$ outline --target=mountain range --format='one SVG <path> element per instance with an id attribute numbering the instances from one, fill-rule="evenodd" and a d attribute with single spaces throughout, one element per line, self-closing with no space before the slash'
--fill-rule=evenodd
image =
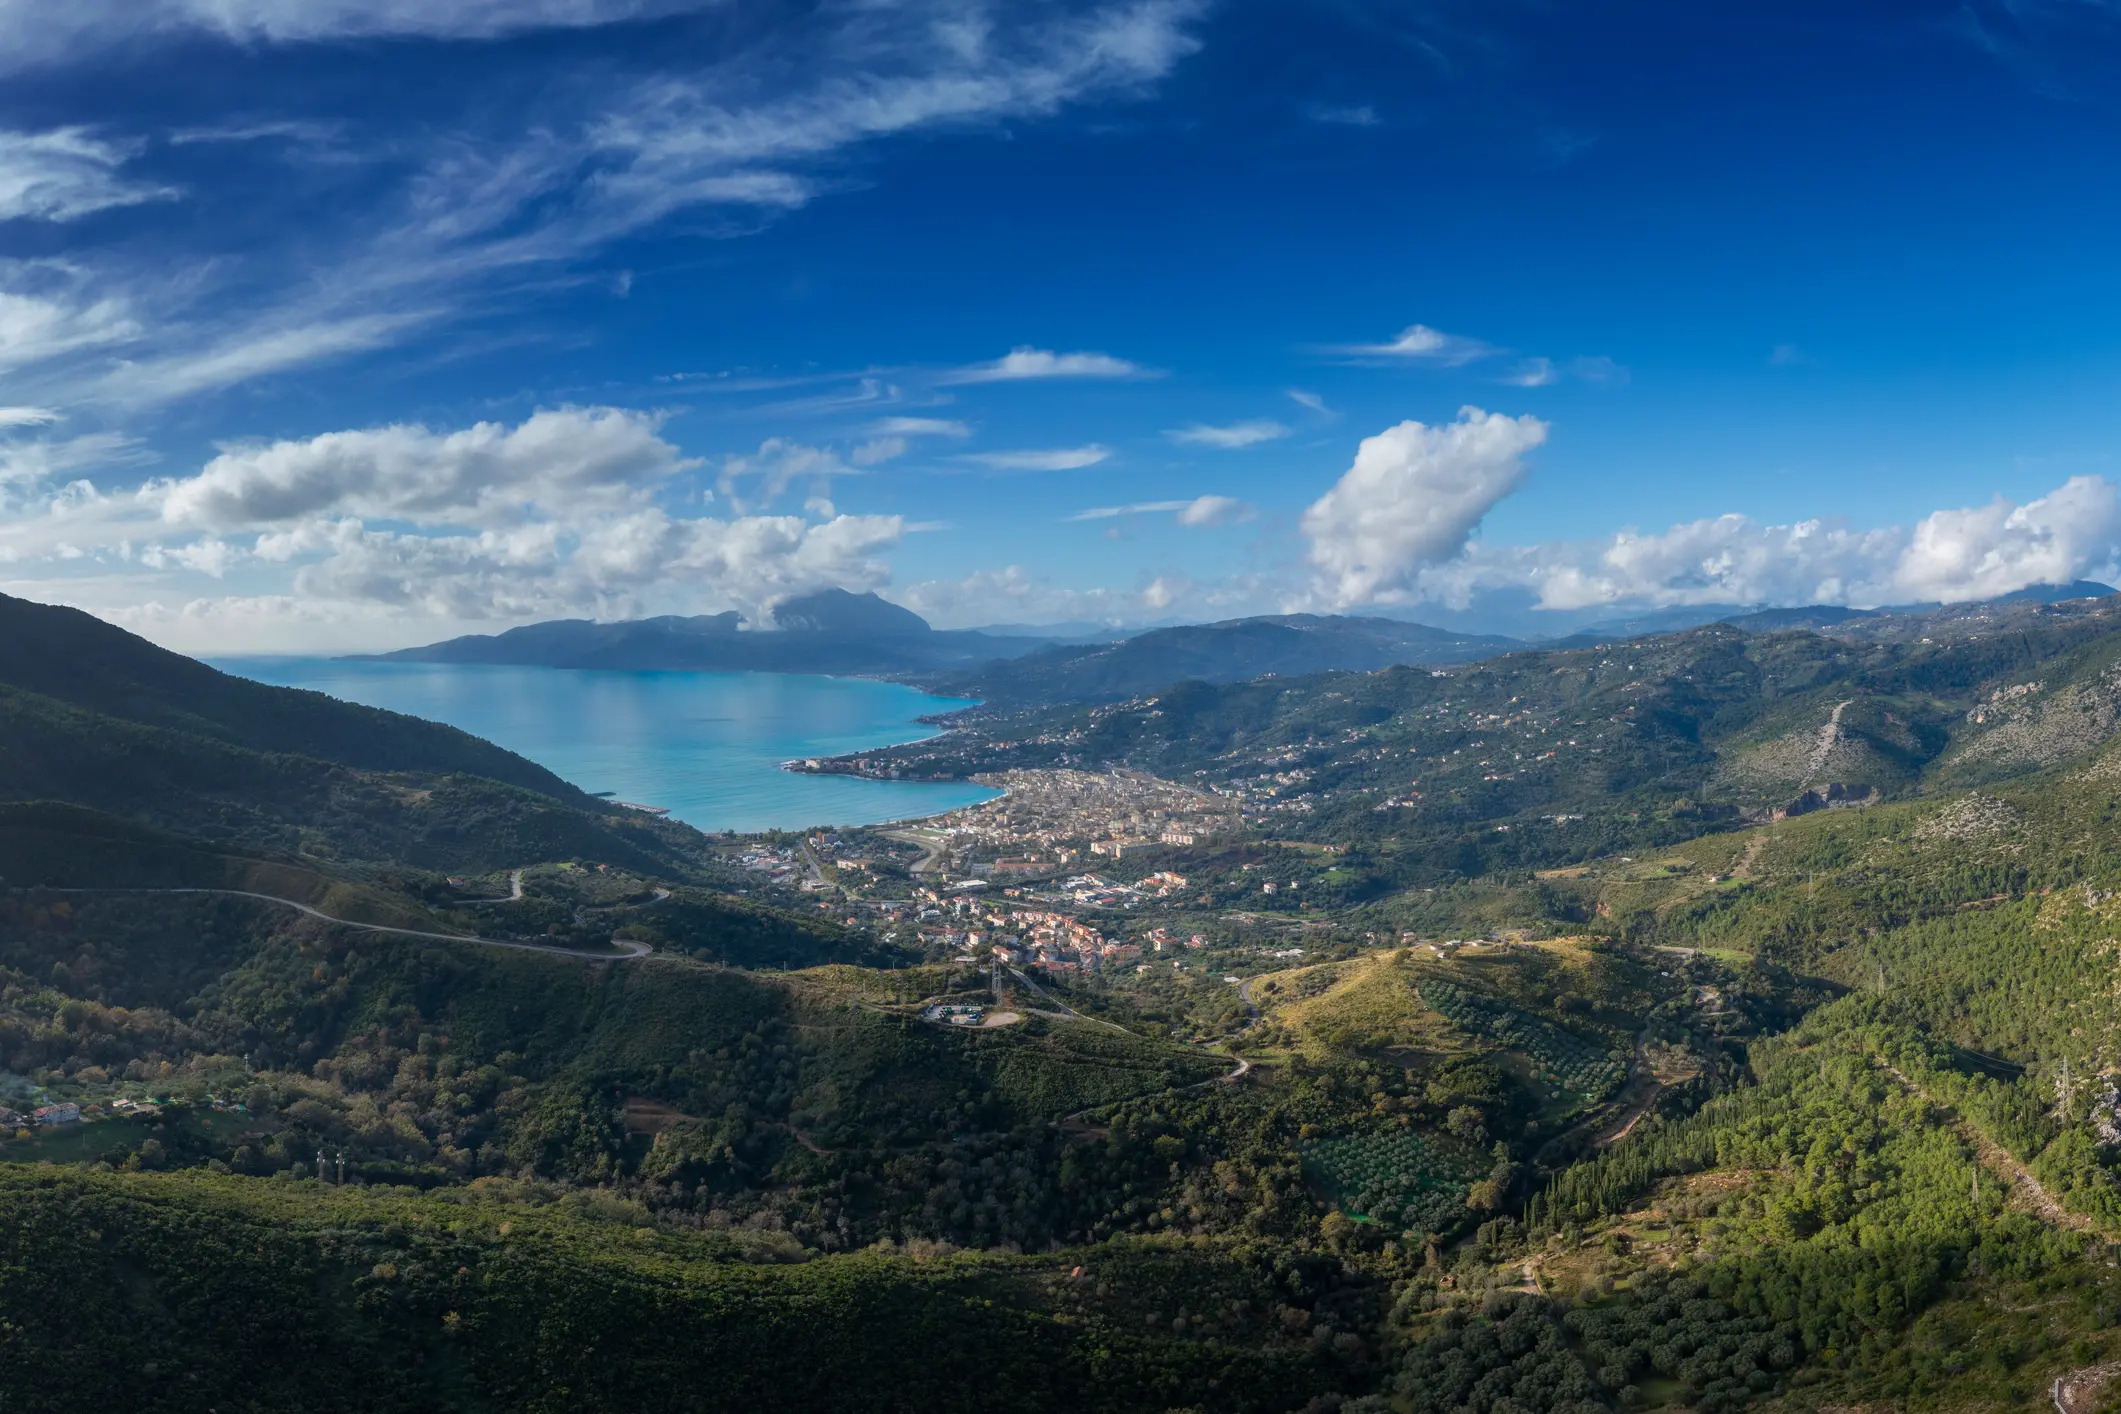
<path id="1" fill-rule="evenodd" d="M 749 628 L 735 612 L 697 616 L 666 616 L 609 623 L 581 620 L 546 621 L 492 635 L 474 635 L 374 656 L 379 660 L 639 670 L 652 669 L 731 670 L 890 675 L 933 671 L 1019 655 L 1051 645 L 1052 638 L 975 631 L 938 631 L 916 614 L 875 595 L 827 589 L 781 602 L 771 628 Z"/>
<path id="2" fill-rule="evenodd" d="M 1562 638 L 1532 639 L 1448 629 L 1386 617 L 1297 614 L 1253 617 L 1128 632 L 1084 624 L 1035 629 L 1021 625 L 950 631 L 934 629 L 917 614 L 878 596 L 828 589 L 781 602 L 770 628 L 749 626 L 735 613 L 600 623 L 588 620 L 552 620 L 491 635 L 468 636 L 376 656 L 382 660 L 638 670 L 671 669 L 863 674 L 906 680 L 943 695 L 976 697 L 995 706 L 1118 701 L 1186 680 L 1225 684 L 1263 677 L 1458 663 L 1531 648 L 1558 649 L 1726 622 L 1751 632 L 1802 628 L 1892 639 L 1936 618 L 1957 619 L 1995 605 L 2054 603 L 2112 595 L 2107 585 L 2079 580 L 2069 585 L 2036 587 L 1991 601 L 1957 606 L 1917 605 L 1865 610 L 1822 605 L 1772 609 L 1726 605 L 1663 610 L 1589 626 Z"/>

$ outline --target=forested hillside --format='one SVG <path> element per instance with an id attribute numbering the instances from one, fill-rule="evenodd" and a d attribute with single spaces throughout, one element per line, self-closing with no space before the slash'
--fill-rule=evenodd
<path id="1" fill-rule="evenodd" d="M 355 866 L 402 864 L 433 871 L 484 871 L 530 860 L 577 858 L 685 875 L 693 852 L 690 831 L 608 806 L 533 763 L 456 729 L 307 692 L 253 683 L 161 649 L 85 614 L 0 596 L 0 802 L 64 802 L 239 850 L 268 851 Z"/>
<path id="2" fill-rule="evenodd" d="M 1235 792 L 1246 822 L 1228 838 L 1097 863 L 1138 885 L 1123 903 L 1070 903 L 1051 881 L 1008 886 L 1131 940 L 1105 969 L 1046 969 L 974 936 L 1002 915 L 909 863 L 926 851 L 880 832 L 837 866 L 914 897 L 901 926 L 872 924 L 849 889 L 753 887 L 772 840 L 726 848 L 493 778 L 383 770 L 247 746 L 19 690 L 17 769 L 49 798 L 0 807 L 0 1187 L 0 1354 L 10 1398 L 36 1409 L 120 1408 L 1083 1409 L 1291 1414 L 2043 1409 L 2063 1378 L 2091 1409 L 2121 1348 L 2121 759 L 2108 611 L 2033 607 L 1950 634 L 1841 638 L 1720 628 L 1452 668 L 1170 689 L 1113 710 L 986 723 L 919 751 L 1134 763 Z M 53 1362 L 92 1369 L 66 1388 L 38 1378 Z M 73 1103 L 86 1123 L 35 1118 Z"/>

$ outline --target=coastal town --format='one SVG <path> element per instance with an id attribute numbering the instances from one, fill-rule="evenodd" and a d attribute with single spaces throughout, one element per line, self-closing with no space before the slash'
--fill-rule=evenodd
<path id="1" fill-rule="evenodd" d="M 1293 848 L 1261 845 L 1244 823 L 1244 797 L 1229 788 L 1199 789 L 1139 772 L 1025 769 L 979 777 L 1002 794 L 974 806 L 898 825 L 731 838 L 724 859 L 762 892 L 792 895 L 851 929 L 938 961 L 1026 969 L 1060 980 L 1141 978 L 1153 973 L 1220 977 L 1227 968 L 1283 965 L 1329 944 L 1316 923 L 1226 907 L 1233 891 L 1271 908 L 1305 887 L 1293 862 L 1274 867 L 1250 859 L 1255 853 L 1304 858 Z M 1331 864 L 1331 851 L 1323 849 L 1307 868 Z"/>

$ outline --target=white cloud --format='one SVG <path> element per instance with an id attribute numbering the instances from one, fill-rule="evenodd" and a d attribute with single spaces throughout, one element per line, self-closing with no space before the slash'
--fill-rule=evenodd
<path id="1" fill-rule="evenodd" d="M 1337 413 L 1327 405 L 1322 395 L 1306 390 L 1292 388 L 1285 391 L 1291 400 L 1312 411 L 1326 417 L 1338 417 Z"/>
<path id="2" fill-rule="evenodd" d="M 388 144 L 388 162 L 351 162 L 340 199 L 312 201 L 301 213 L 298 240 L 171 260 L 148 235 L 123 247 L 82 253 L 79 275 L 89 296 L 65 308 L 94 314 L 95 342 L 135 341 L 134 361 L 114 370 L 73 360 L 41 370 L 40 400 L 148 406 L 388 345 L 442 326 L 496 288 L 569 262 L 685 210 L 691 235 L 736 236 L 844 181 L 850 152 L 907 133 L 1041 119 L 1088 100 L 1137 95 L 1200 46 L 1192 34 L 1203 0 L 1113 0 L 1089 9 L 1016 8 L 991 0 L 959 0 L 945 16 L 926 6 L 772 7 L 717 35 L 717 59 L 700 64 L 695 46 L 675 46 L 663 72 L 631 70 L 622 79 L 559 51 L 525 61 L 561 65 L 514 130 L 486 121 L 456 130 L 423 127 Z M 361 36 L 475 37 L 713 7 L 699 0 L 82 0 L 58 8 L 35 0 L 0 0 L 0 66 L 80 60 L 91 48 L 144 43 L 178 28 L 220 33 L 246 46 Z M 0 368 L 47 362 L 87 346 L 47 328 L 36 339 L 8 336 L 29 312 L 0 306 Z M 1103 356 L 1055 354 L 1052 376 L 1090 376 L 1130 366 Z M 54 211 L 81 209 L 93 192 L 76 182 L 69 195 L 24 197 Z M 261 127 L 254 105 L 232 113 L 229 131 Z M 464 111 L 509 112 L 469 92 Z"/>
<path id="3" fill-rule="evenodd" d="M 1154 376 L 1151 371 L 1127 360 L 1096 352 L 1057 353 L 1020 345 L 998 360 L 959 369 L 947 375 L 943 381 L 953 383 L 969 383 L 1061 379 L 1131 379 Z"/>
<path id="4" fill-rule="evenodd" d="M 879 419 L 869 425 L 872 438 L 854 448 L 848 459 L 855 465 L 865 467 L 896 459 L 910 451 L 912 439 L 924 437 L 964 438 L 971 435 L 971 428 L 962 421 L 916 416 L 893 416 Z"/>
<path id="5" fill-rule="evenodd" d="M 964 459 L 994 470 L 1018 472 L 1048 472 L 1080 469 L 1101 463 L 1110 457 L 1110 450 L 1099 443 L 1075 448 L 1017 450 L 967 454 Z"/>
<path id="6" fill-rule="evenodd" d="M 224 450 L 193 477 L 153 484 L 145 490 L 169 525 L 221 531 L 276 526 L 332 514 L 395 520 L 424 525 L 496 525 L 522 521 L 530 512 L 570 515 L 629 501 L 690 465 L 658 433 L 658 417 L 609 407 L 538 412 L 513 429 L 492 422 L 445 434 L 416 425 L 397 425 Z"/>
<path id="7" fill-rule="evenodd" d="M 1222 426 L 1194 424 L 1164 433 L 1173 442 L 1232 450 L 1245 448 L 1291 435 L 1291 428 L 1271 420 L 1260 419 Z"/>
<path id="8" fill-rule="evenodd" d="M 797 479 L 809 479 L 813 496 L 829 497 L 831 480 L 836 476 L 858 474 L 831 449 L 813 446 L 782 438 L 771 438 L 762 443 L 755 454 L 726 457 L 716 488 L 740 513 L 770 507 Z M 745 481 L 755 482 L 755 489 L 745 490 Z"/>
<path id="9" fill-rule="evenodd" d="M 1221 495 L 1201 495 L 1181 508 L 1176 518 L 1179 525 L 1190 527 L 1212 527 L 1251 519 L 1255 514 L 1254 508 L 1239 499 Z"/>
<path id="10" fill-rule="evenodd" d="M 881 464 L 904 455 L 911 448 L 908 439 L 901 436 L 875 438 L 857 445 L 849 455 L 849 459 L 855 466 L 866 467 Z"/>
<path id="11" fill-rule="evenodd" d="M 1531 357 L 1519 361 L 1512 371 L 1496 380 L 1504 385 L 1532 388 L 1550 386 L 1567 380 L 1585 383 L 1597 387 L 1617 387 L 1629 382 L 1630 372 L 1607 355 L 1572 358 L 1559 364 L 1547 357 Z"/>
<path id="12" fill-rule="evenodd" d="M 127 405 L 163 404 L 318 362 L 385 347 L 409 330 L 430 320 L 431 314 L 407 312 L 284 323 L 276 319 L 237 328 L 219 337 L 210 334 L 198 345 L 183 339 L 181 329 L 164 329 L 163 343 L 178 345 L 181 350 L 121 364 L 83 392 L 87 396 Z"/>
<path id="13" fill-rule="evenodd" d="M 1066 517 L 1067 522 L 1086 522 L 1149 514 L 1173 513 L 1176 523 L 1182 526 L 1200 528 L 1217 526 L 1253 518 L 1256 512 L 1252 506 L 1236 498 L 1210 494 L 1187 500 L 1168 500 L 1091 508 Z"/>
<path id="14" fill-rule="evenodd" d="M 1351 469 L 1303 514 L 1302 530 L 1310 542 L 1310 558 L 1321 572 L 1320 591 L 1335 604 L 1348 605 L 1408 598 L 1422 570 L 1460 556 L 1480 519 L 1522 480 L 1524 455 L 1546 440 L 1548 424 L 1529 416 L 1515 418 L 1467 406 L 1453 424 L 1431 427 L 1411 419 L 1361 442 Z"/>
<path id="15" fill-rule="evenodd" d="M 36 133 L 0 130 L 0 221 L 27 219 L 64 223 L 101 210 L 143 203 L 176 195 L 171 189 L 124 180 L 118 173 L 133 150 L 95 137 L 83 128 L 71 127 Z"/>
<path id="16" fill-rule="evenodd" d="M 1069 523 L 1093 521 L 1118 518 L 1141 514 L 1165 513 L 1182 511 L 1193 503 L 1185 500 L 1166 500 L 1117 506 L 1097 507 L 1081 511 L 1064 518 Z"/>
<path id="17" fill-rule="evenodd" d="M 134 339 L 142 332 L 122 301 L 113 298 L 84 303 L 0 289 L 0 372 L 8 372 L 84 351 Z"/>
<path id="18" fill-rule="evenodd" d="M 1827 518 L 1766 526 L 1738 513 L 1688 522 L 1652 534 L 1628 529 L 1606 538 L 1510 547 L 1475 542 L 1463 556 L 1422 566 L 1415 578 L 1413 596 L 1462 606 L 1480 590 L 1511 587 L 1532 589 L 1542 609 L 1575 610 L 1605 606 L 1774 605 L 1830 604 L 1869 608 L 1895 604 L 1984 600 L 2032 586 L 2114 576 L 2121 563 L 2121 492 L 2099 477 L 2079 477 L 2020 506 L 2000 499 L 1984 507 L 1939 509 L 1911 525 L 1860 529 Z"/>
<path id="19" fill-rule="evenodd" d="M 889 582 L 884 554 L 906 531 L 896 516 L 836 516 L 817 523 L 795 516 L 680 519 L 649 509 L 565 529 L 547 522 L 461 535 L 421 535 L 371 529 L 356 521 L 314 522 L 266 537 L 250 553 L 211 537 L 180 547 L 149 546 L 138 558 L 151 568 L 223 576 L 244 563 L 301 560 L 288 591 L 195 599 L 176 610 L 126 597 L 137 585 L 107 586 L 86 606 L 169 645 L 192 651 L 314 651 L 320 641 L 348 650 L 388 648 L 464 632 L 489 632 L 506 624 L 566 616 L 624 618 L 659 612 L 713 612 L 732 608 L 759 620 L 778 599 L 823 587 L 876 588 Z M 73 599 L 62 582 L 41 590 L 40 597 Z"/>
<path id="20" fill-rule="evenodd" d="M 147 459 L 145 451 L 132 438 L 116 432 L 100 432 L 69 438 L 0 439 L 0 490 L 12 485 L 19 487 L 43 486 L 78 477 L 81 473 L 109 466 L 136 464 Z M 6 506 L 5 498 L 0 496 L 0 509 Z"/>
<path id="21" fill-rule="evenodd" d="M 1448 367 L 1456 367 L 1493 356 L 1502 351 L 1477 339 L 1450 334 L 1419 323 L 1408 326 L 1390 342 L 1338 346 L 1332 351 L 1360 357 L 1427 363 Z"/>
<path id="22" fill-rule="evenodd" d="M 1935 511 L 1916 524 L 1895 570 L 1895 586 L 1915 599 L 1951 602 L 1991 597 L 2036 584 L 2062 584 L 2113 564 L 2121 534 L 2121 513 L 2114 486 L 2099 477 L 2081 476 L 2022 506 L 2012 506 L 2000 497 L 1985 507 Z"/>
<path id="23" fill-rule="evenodd" d="M 62 415 L 55 410 L 31 406 L 0 406 L 0 430 L 47 425 L 59 421 Z"/>
<path id="24" fill-rule="evenodd" d="M 913 416 L 895 416 L 880 419 L 870 425 L 868 430 L 877 436 L 902 437 L 938 436 L 962 439 L 971 435 L 971 427 L 963 421 Z"/>
<path id="25" fill-rule="evenodd" d="M 71 0 L 61 7 L 44 0 L 0 0 L 0 46 L 9 54 L 11 66 L 47 61 L 71 53 L 162 33 L 194 29 L 243 43 L 315 41 L 362 37 L 487 38 L 538 28 L 582 27 L 706 8 L 705 0 Z"/>

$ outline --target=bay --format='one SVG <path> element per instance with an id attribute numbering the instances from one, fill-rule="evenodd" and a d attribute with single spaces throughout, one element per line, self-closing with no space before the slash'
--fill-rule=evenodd
<path id="1" fill-rule="evenodd" d="M 536 761 L 582 789 L 668 809 L 673 817 L 704 830 L 751 831 L 881 823 L 936 814 L 991 798 L 998 792 L 968 783 L 895 782 L 793 773 L 780 768 L 783 761 L 870 749 L 936 735 L 916 718 L 969 705 L 895 684 L 862 679 L 751 672 L 613 671 L 505 666 L 350 661 L 314 658 L 247 658 L 216 661 L 215 667 L 268 684 L 317 690 L 337 698 L 447 723 Z"/>

